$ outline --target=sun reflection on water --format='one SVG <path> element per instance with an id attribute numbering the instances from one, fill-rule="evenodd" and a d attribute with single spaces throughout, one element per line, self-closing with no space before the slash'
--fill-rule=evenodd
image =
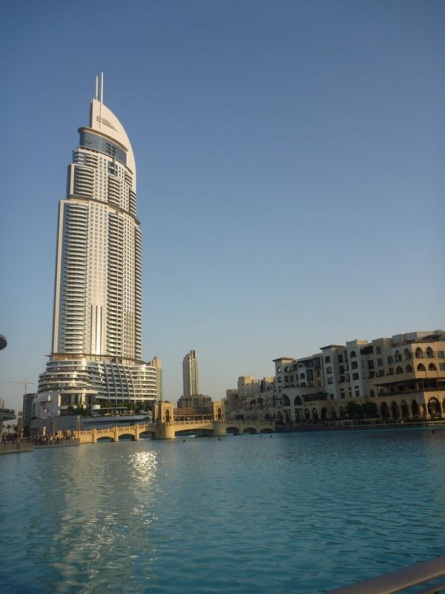
<path id="1" fill-rule="evenodd" d="M 158 464 L 157 456 L 159 455 L 154 451 L 142 451 L 135 453 L 129 457 L 129 464 L 132 468 L 132 478 L 140 484 L 149 484 L 153 482 L 156 477 L 156 473 Z"/>

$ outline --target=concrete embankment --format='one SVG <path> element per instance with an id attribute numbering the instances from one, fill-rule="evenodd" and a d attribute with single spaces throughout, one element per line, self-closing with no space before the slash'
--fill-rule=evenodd
<path id="1" fill-rule="evenodd" d="M 290 425 L 276 426 L 277 433 L 294 433 L 303 432 L 326 431 L 368 430 L 374 429 L 378 430 L 419 428 L 431 428 L 445 426 L 445 421 L 419 421 L 392 423 L 388 422 L 383 423 L 357 422 L 351 420 L 340 423 L 332 422 L 306 423 Z"/>

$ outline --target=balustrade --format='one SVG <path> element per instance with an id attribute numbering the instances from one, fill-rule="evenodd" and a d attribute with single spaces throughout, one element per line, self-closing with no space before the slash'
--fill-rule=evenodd
<path id="1" fill-rule="evenodd" d="M 416 590 L 417 594 L 438 594 L 445 591 L 445 555 L 437 558 L 421 563 L 354 584 L 333 590 L 328 594 L 393 594 L 411 591 L 416 586 L 426 586 L 421 590 Z"/>

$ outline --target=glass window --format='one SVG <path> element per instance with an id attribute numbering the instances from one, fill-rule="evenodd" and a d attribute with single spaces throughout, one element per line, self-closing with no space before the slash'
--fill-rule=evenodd
<path id="1" fill-rule="evenodd" d="M 120 147 L 100 136 L 83 130 L 80 134 L 80 146 L 84 148 L 89 148 L 114 157 L 126 166 L 126 154 Z"/>

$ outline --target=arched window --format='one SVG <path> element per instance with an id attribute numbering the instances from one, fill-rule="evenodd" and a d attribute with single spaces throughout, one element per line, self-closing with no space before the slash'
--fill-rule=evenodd
<path id="1" fill-rule="evenodd" d="M 300 397 L 300 396 L 297 395 L 294 400 L 294 405 L 296 406 L 300 406 L 302 405 L 302 401 Z"/>
<path id="2" fill-rule="evenodd" d="M 350 356 L 350 358 L 356 358 L 356 354 L 355 351 L 351 351 Z"/>
<path id="3" fill-rule="evenodd" d="M 404 361 L 405 360 L 411 359 L 411 354 L 409 350 L 405 348 L 403 354 Z"/>
<path id="4" fill-rule="evenodd" d="M 405 371 L 406 373 L 410 373 L 414 370 L 413 369 L 411 365 L 407 365 Z"/>
<path id="5" fill-rule="evenodd" d="M 426 350 L 426 357 L 429 358 L 434 358 L 434 352 L 432 348 L 430 347 L 429 346 Z"/>
<path id="6" fill-rule="evenodd" d="M 437 371 L 436 365 L 434 363 L 430 363 L 428 366 L 428 371 Z"/>
<path id="7" fill-rule="evenodd" d="M 423 350 L 419 347 L 417 347 L 415 353 L 415 357 L 418 358 L 423 358 L 424 356 Z"/>
<path id="8" fill-rule="evenodd" d="M 441 414 L 441 409 L 440 404 L 437 398 L 433 397 L 429 399 L 428 404 L 428 411 L 430 415 L 437 416 Z"/>
<path id="9" fill-rule="evenodd" d="M 283 406 L 290 406 L 290 402 L 289 397 L 285 394 L 282 395 L 283 402 Z"/>
<path id="10" fill-rule="evenodd" d="M 392 418 L 397 419 L 399 418 L 399 408 L 396 402 L 394 401 L 392 401 L 391 406 L 391 412 Z"/>
<path id="11" fill-rule="evenodd" d="M 426 371 L 426 369 L 424 365 L 422 364 L 418 364 L 417 369 L 417 371 Z"/>
<path id="12" fill-rule="evenodd" d="M 403 371 L 402 367 L 398 366 L 396 369 L 396 374 L 402 374 L 403 372 Z"/>
<path id="13" fill-rule="evenodd" d="M 390 416 L 390 411 L 388 405 L 385 401 L 383 401 L 380 406 L 380 414 L 382 418 L 389 418 Z"/>
<path id="14" fill-rule="evenodd" d="M 400 404 L 401 416 L 404 418 L 408 418 L 410 414 L 409 412 L 409 408 L 407 402 L 404 400 L 402 400 Z"/>

